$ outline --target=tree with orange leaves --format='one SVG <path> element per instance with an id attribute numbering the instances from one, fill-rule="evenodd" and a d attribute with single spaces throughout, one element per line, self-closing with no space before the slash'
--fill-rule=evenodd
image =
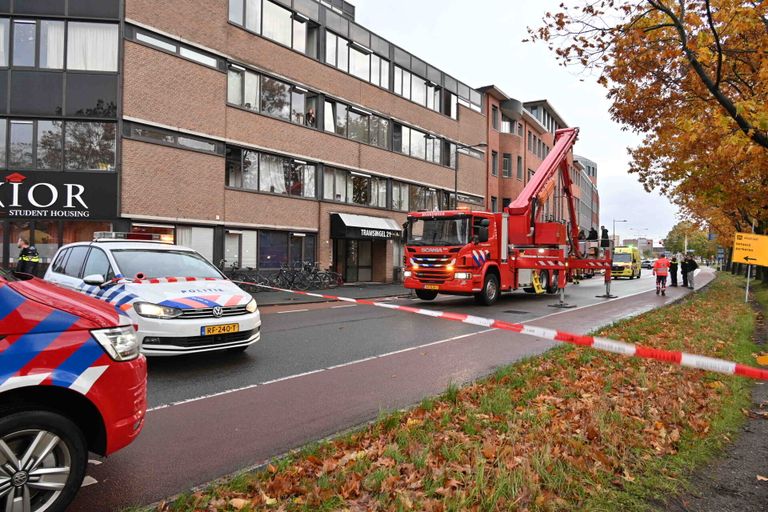
<path id="1" fill-rule="evenodd" d="M 561 4 L 559 12 L 545 14 L 541 28 L 529 29 L 533 39 L 548 42 L 562 64 L 580 66 L 599 74 L 598 82 L 607 86 L 613 119 L 644 135 L 643 143 L 629 151 L 632 158 L 629 171 L 637 175 L 647 190 L 658 188 L 693 218 L 707 222 L 724 233 L 748 229 L 754 219 L 762 232 L 768 225 L 768 62 L 768 2 L 727 0 L 587 0 Z"/>

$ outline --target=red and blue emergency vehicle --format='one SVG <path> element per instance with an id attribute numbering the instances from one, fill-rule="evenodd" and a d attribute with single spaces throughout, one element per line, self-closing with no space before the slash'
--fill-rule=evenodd
<path id="1" fill-rule="evenodd" d="M 84 478 L 89 452 L 107 456 L 131 443 L 142 429 L 146 408 L 146 360 L 140 353 L 139 341 L 128 317 L 120 313 L 114 306 L 26 275 L 0 271 L 0 509 L 36 512 L 61 512 L 72 501 Z"/>

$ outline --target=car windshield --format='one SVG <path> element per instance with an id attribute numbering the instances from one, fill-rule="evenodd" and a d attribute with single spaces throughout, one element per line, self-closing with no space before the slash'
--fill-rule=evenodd
<path id="1" fill-rule="evenodd" d="M 613 259 L 614 262 L 624 263 L 628 263 L 631 262 L 631 254 L 627 253 L 615 253 Z"/>
<path id="2" fill-rule="evenodd" d="M 196 253 L 187 251 L 167 250 L 127 249 L 123 250 L 111 250 L 120 272 L 123 276 L 132 277 L 142 273 L 145 278 L 180 277 L 211 278 L 221 278 L 222 276 L 218 270 L 201 256 Z"/>
<path id="3" fill-rule="evenodd" d="M 469 241 L 469 217 L 465 216 L 460 217 L 422 218 L 413 218 L 409 220 L 407 244 L 421 246 L 437 246 L 466 245 Z"/>

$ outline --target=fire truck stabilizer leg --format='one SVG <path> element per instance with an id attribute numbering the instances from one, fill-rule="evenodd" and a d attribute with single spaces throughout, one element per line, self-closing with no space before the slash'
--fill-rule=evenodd
<path id="1" fill-rule="evenodd" d="M 598 298 L 603 298 L 610 299 L 619 297 L 611 294 L 611 283 L 610 278 L 605 281 L 606 291 L 604 295 L 595 296 Z"/>
<path id="2" fill-rule="evenodd" d="M 565 302 L 565 287 L 560 287 L 559 290 L 559 298 L 558 303 L 554 304 L 550 304 L 549 307 L 559 308 L 564 309 L 577 307 L 573 304 L 569 304 Z"/>

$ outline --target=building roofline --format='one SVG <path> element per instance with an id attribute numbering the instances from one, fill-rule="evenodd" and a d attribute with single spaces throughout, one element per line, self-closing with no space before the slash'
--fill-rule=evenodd
<path id="1" fill-rule="evenodd" d="M 494 85 L 486 85 L 488 86 L 483 86 L 476 89 L 478 91 L 492 96 L 498 100 L 503 101 L 513 99 L 513 98 L 502 91 L 498 86 Z"/>
<path id="2" fill-rule="evenodd" d="M 570 126 L 562 117 L 547 99 L 539 99 L 541 100 L 527 101 L 522 103 L 527 110 L 531 106 L 546 106 L 550 111 L 557 122 L 564 127 L 568 127 Z"/>

